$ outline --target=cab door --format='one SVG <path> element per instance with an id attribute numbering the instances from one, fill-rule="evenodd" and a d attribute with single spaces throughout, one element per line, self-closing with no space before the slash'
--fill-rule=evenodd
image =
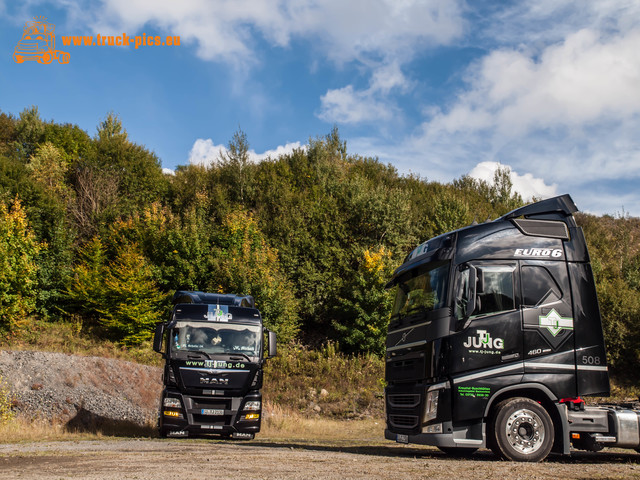
<path id="1" fill-rule="evenodd" d="M 574 322 L 569 280 L 565 262 L 527 260 L 521 262 L 522 307 L 524 339 L 525 381 L 541 382 L 549 386 L 559 397 L 569 397 L 576 396 L 576 382 Z"/>
<path id="2" fill-rule="evenodd" d="M 452 377 L 453 387 L 453 412 L 454 420 L 461 421 L 477 417 L 492 394 L 505 386 L 520 382 L 523 372 L 523 350 L 522 319 L 517 292 L 519 291 L 519 281 L 516 262 L 493 263 L 472 262 L 467 265 L 469 269 L 475 269 L 476 284 L 475 289 L 475 308 L 466 320 L 459 308 L 455 308 L 457 318 L 461 318 L 464 322 L 458 333 L 450 337 L 449 371 Z M 456 283 L 463 286 L 464 279 Z M 464 270 L 458 273 L 464 276 Z M 473 286 L 469 291 L 474 292 Z"/>

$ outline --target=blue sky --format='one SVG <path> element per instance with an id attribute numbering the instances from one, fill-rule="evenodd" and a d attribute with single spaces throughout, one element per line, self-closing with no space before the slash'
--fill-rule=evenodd
<path id="1" fill-rule="evenodd" d="M 405 173 L 416 173 L 429 180 L 447 182 L 466 174 L 489 179 L 497 164 L 511 167 L 514 184 L 525 197 L 570 193 L 582 211 L 640 216 L 640 2 L 633 0 L 443 1 L 427 0 L 135 0 L 0 0 L 0 110 L 17 115 L 28 106 L 37 105 L 43 119 L 76 124 L 92 135 L 109 111 L 119 115 L 132 140 L 154 151 L 168 170 L 192 162 L 213 162 L 238 128 L 246 133 L 256 161 L 306 144 L 310 138 L 325 135 L 336 124 L 351 153 L 376 157 Z M 56 25 L 57 48 L 70 54 L 69 64 L 14 63 L 13 52 L 26 22 L 39 15 Z M 62 35 L 121 35 L 180 36 L 181 46 L 62 46 Z"/>

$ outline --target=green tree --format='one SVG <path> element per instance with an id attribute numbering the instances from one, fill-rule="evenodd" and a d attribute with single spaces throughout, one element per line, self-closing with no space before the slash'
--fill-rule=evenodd
<path id="1" fill-rule="evenodd" d="M 65 297 L 69 307 L 70 313 L 78 313 L 88 325 L 94 327 L 98 325 L 99 313 L 105 303 L 106 297 L 106 292 L 104 283 L 108 262 L 106 249 L 99 237 L 94 237 L 77 251 L 77 261 L 65 292 Z"/>
<path id="2" fill-rule="evenodd" d="M 347 352 L 365 352 L 383 356 L 385 349 L 385 342 L 388 325 L 393 303 L 392 294 L 384 288 L 393 270 L 393 262 L 390 251 L 382 247 L 376 250 L 364 249 L 358 269 L 351 276 L 343 291 L 344 297 L 339 298 L 338 307 L 334 311 L 334 319 L 332 324 L 340 336 L 340 343 Z"/>
<path id="3" fill-rule="evenodd" d="M 25 162 L 34 154 L 38 146 L 44 139 L 45 127 L 45 122 L 41 119 L 37 105 L 26 109 L 21 112 L 15 128 L 16 136 L 16 140 L 14 144 L 14 148 L 19 158 Z"/>
<path id="4" fill-rule="evenodd" d="M 263 235 L 253 217 L 244 211 L 237 211 L 228 215 L 216 231 L 214 241 L 220 250 L 216 260 L 214 269 L 210 272 L 210 280 L 207 287 L 210 291 L 240 293 L 254 296 L 257 308 L 261 311 L 266 325 L 277 332 L 280 342 L 287 342 L 295 338 L 299 328 L 297 311 L 298 303 L 295 298 L 291 284 L 280 270 L 276 251 L 267 245 Z"/>
<path id="5" fill-rule="evenodd" d="M 231 191 L 232 199 L 241 203 L 245 201 L 248 185 L 248 169 L 250 163 L 249 154 L 249 145 L 246 134 L 241 130 L 237 130 L 233 135 L 232 139 L 228 145 L 227 153 L 222 153 L 219 161 L 221 172 L 221 180 L 228 185 L 235 185 Z"/>
<path id="6" fill-rule="evenodd" d="M 136 345 L 151 338 L 153 334 L 155 324 L 163 319 L 164 309 L 166 298 L 157 287 L 153 277 L 153 270 L 143 255 L 133 246 L 126 246 L 117 252 L 117 256 L 106 268 L 106 274 L 104 278 L 104 302 L 97 309 L 100 315 L 99 322 L 109 333 L 111 338 L 120 342 L 125 345 Z"/>
<path id="7" fill-rule="evenodd" d="M 122 243 L 117 247 L 112 260 L 109 260 L 109 252 L 100 238 L 94 237 L 79 252 L 80 261 L 74 268 L 74 274 L 66 291 L 67 299 L 70 305 L 69 313 L 79 314 L 88 324 L 108 338 L 126 345 L 135 345 L 149 339 L 152 335 L 155 323 L 162 320 L 166 305 L 166 297 L 156 285 L 152 267 L 135 244 Z"/>
<path id="8" fill-rule="evenodd" d="M 37 290 L 38 266 L 36 262 L 38 254 L 45 246 L 37 242 L 35 236 L 28 223 L 26 214 L 17 198 L 10 209 L 5 203 L 0 202 L 0 327 L 4 330 L 13 331 L 27 324 L 29 315 L 34 311 L 36 306 Z"/>

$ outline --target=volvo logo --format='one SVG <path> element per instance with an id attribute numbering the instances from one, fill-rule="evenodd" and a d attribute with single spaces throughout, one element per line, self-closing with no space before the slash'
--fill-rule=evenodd
<path id="1" fill-rule="evenodd" d="M 402 334 L 401 339 L 395 344 L 398 345 L 406 342 L 407 338 L 411 333 L 414 329 L 414 328 L 409 329 L 411 330 L 406 331 Z"/>

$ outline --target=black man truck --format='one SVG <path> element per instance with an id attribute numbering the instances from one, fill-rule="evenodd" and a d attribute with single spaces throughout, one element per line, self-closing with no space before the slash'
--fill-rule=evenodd
<path id="1" fill-rule="evenodd" d="M 156 325 L 153 349 L 166 359 L 163 376 L 164 387 L 161 399 L 158 425 L 161 436 L 176 437 L 211 435 L 241 439 L 252 439 L 261 428 L 262 402 L 263 365 L 266 359 L 276 355 L 276 334 L 264 328 L 260 312 L 256 309 L 253 297 L 229 294 L 217 294 L 194 291 L 177 291 L 173 298 L 174 306 L 170 321 Z M 267 346 L 267 357 L 262 353 L 265 335 Z"/>
<path id="2" fill-rule="evenodd" d="M 435 446 L 448 453 L 464 456 L 486 446 L 505 459 L 520 461 L 541 461 L 551 452 L 569 455 L 571 447 L 594 451 L 607 447 L 640 449 L 639 409 L 636 404 L 586 406 L 582 396 L 609 396 L 609 381 L 599 305 L 585 239 L 572 214 L 578 210 L 568 194 L 521 207 L 491 222 L 477 224 L 435 237 L 416 247 L 394 273 L 387 287 L 397 290 L 386 343 L 386 439 Z"/>

